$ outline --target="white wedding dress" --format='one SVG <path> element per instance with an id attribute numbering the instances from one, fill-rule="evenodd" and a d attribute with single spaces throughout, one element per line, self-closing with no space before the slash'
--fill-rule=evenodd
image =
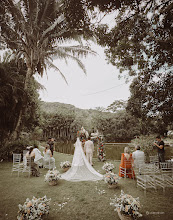
<path id="1" fill-rule="evenodd" d="M 95 181 L 103 179 L 103 175 L 102 175 L 95 170 L 90 164 L 86 158 L 85 154 L 84 154 L 80 140 L 77 137 L 77 140 L 75 144 L 75 149 L 72 164 L 71 168 L 65 173 L 61 175 L 61 178 L 66 180 L 69 181 L 90 181 Z"/>

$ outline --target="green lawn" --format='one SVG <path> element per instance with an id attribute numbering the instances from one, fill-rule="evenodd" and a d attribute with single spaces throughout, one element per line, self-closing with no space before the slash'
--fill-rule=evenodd
<path id="1" fill-rule="evenodd" d="M 27 198 L 38 197 L 42 197 L 45 195 L 49 198 L 51 198 L 51 206 L 50 213 L 46 219 L 51 220 L 71 220 L 75 219 L 82 220 L 88 219 L 93 220 L 108 220 L 119 219 L 117 214 L 112 206 L 110 206 L 110 198 L 114 198 L 114 194 L 119 195 L 122 188 L 125 193 L 131 194 L 134 197 L 139 197 L 142 206 L 141 211 L 143 215 L 142 220 L 154 220 L 158 219 L 171 220 L 173 215 L 172 205 L 173 201 L 173 190 L 169 188 L 165 193 L 159 188 L 156 192 L 152 190 L 148 190 L 145 197 L 143 190 L 139 188 L 136 188 L 136 181 L 129 179 L 120 179 L 119 186 L 117 189 L 109 189 L 104 181 L 94 182 L 68 182 L 64 180 L 60 180 L 58 185 L 54 186 L 49 186 L 48 183 L 44 182 L 44 176 L 47 171 L 41 168 L 41 176 L 28 178 L 27 174 L 21 175 L 18 177 L 16 172 L 11 175 L 12 162 L 2 162 L 0 165 L 0 219 L 5 220 L 7 219 L 12 220 L 16 219 L 18 210 L 18 204 L 23 204 Z M 59 153 L 53 153 L 56 160 L 56 166 L 59 171 L 62 171 L 59 167 L 60 162 L 67 160 L 72 161 L 72 155 L 68 155 Z M 99 162 L 94 157 L 94 168 L 104 175 L 104 172 L 101 168 L 103 163 Z M 118 173 L 119 162 L 111 161 L 115 166 L 115 172 Z M 146 212 L 149 212 L 147 216 Z M 64 206 L 61 204 L 65 203 Z"/>

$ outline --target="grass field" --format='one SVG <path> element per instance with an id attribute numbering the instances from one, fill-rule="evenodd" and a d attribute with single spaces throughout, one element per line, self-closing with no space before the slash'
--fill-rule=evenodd
<path id="1" fill-rule="evenodd" d="M 7 219 L 12 220 L 16 219 L 18 210 L 18 204 L 23 204 L 27 198 L 38 197 L 42 197 L 45 195 L 49 198 L 51 198 L 51 206 L 50 213 L 46 219 L 51 220 L 71 220 L 75 219 L 82 220 L 88 219 L 93 220 L 118 220 L 119 218 L 113 207 L 110 204 L 110 198 L 114 198 L 114 194 L 119 195 L 122 188 L 125 193 L 131 194 L 134 197 L 139 197 L 142 206 L 141 209 L 143 216 L 140 220 L 156 220 L 158 219 L 171 220 L 173 215 L 173 209 L 172 205 L 173 201 L 173 190 L 168 188 L 164 195 L 162 190 L 158 189 L 156 192 L 152 190 L 148 190 L 145 197 L 143 190 L 139 188 L 136 188 L 136 180 L 120 178 L 119 187 L 116 189 L 109 189 L 104 181 L 92 182 L 68 182 L 64 180 L 60 180 L 58 185 L 54 186 L 49 186 L 48 183 L 44 182 L 44 176 L 48 170 L 41 169 L 41 177 L 32 177 L 28 178 L 26 174 L 18 176 L 15 172 L 11 175 L 12 162 L 1 162 L 0 167 L 0 219 L 5 220 Z M 67 160 L 72 161 L 72 155 L 69 155 L 55 152 L 54 156 L 56 160 L 56 167 L 61 172 L 59 165 L 61 161 Z M 94 157 L 94 168 L 104 175 L 104 172 L 101 168 L 103 163 L 99 162 Z M 115 161 L 111 161 L 115 166 L 114 172 L 118 173 L 119 162 Z"/>

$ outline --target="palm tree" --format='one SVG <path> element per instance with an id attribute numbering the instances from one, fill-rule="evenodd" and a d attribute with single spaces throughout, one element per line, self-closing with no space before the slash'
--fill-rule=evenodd
<path id="1" fill-rule="evenodd" d="M 85 56 L 90 53 L 94 54 L 95 53 L 88 48 L 80 44 L 77 46 L 64 46 L 67 41 L 76 41 L 81 42 L 81 38 L 79 35 L 80 30 L 71 30 L 69 23 L 67 21 L 64 9 L 65 9 L 64 1 L 60 0 L 3 0 L 0 5 L 0 12 L 1 16 L 0 23 L 1 28 L 0 31 L 0 42 L 3 42 L 7 48 L 11 49 L 13 53 L 13 58 L 17 59 L 22 58 L 26 64 L 27 70 L 24 85 L 24 89 L 27 89 L 29 80 L 36 72 L 42 76 L 44 71 L 49 67 L 57 70 L 61 74 L 65 81 L 66 81 L 65 77 L 58 67 L 53 64 L 53 59 L 74 59 L 86 74 L 85 67 L 80 60 L 80 56 Z M 14 139 L 16 138 L 21 122 L 23 111 L 21 110 L 16 127 L 12 135 Z"/>

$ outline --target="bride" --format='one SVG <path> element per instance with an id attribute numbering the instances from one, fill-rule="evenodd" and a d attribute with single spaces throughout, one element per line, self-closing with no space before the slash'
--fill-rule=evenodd
<path id="1" fill-rule="evenodd" d="M 72 164 L 71 168 L 65 173 L 61 175 L 61 178 L 66 180 L 69 181 L 95 181 L 103 179 L 103 175 L 102 175 L 95 170 L 90 164 L 87 159 L 82 148 L 82 144 L 78 136 L 76 143 L 75 144 L 75 149 Z"/>

